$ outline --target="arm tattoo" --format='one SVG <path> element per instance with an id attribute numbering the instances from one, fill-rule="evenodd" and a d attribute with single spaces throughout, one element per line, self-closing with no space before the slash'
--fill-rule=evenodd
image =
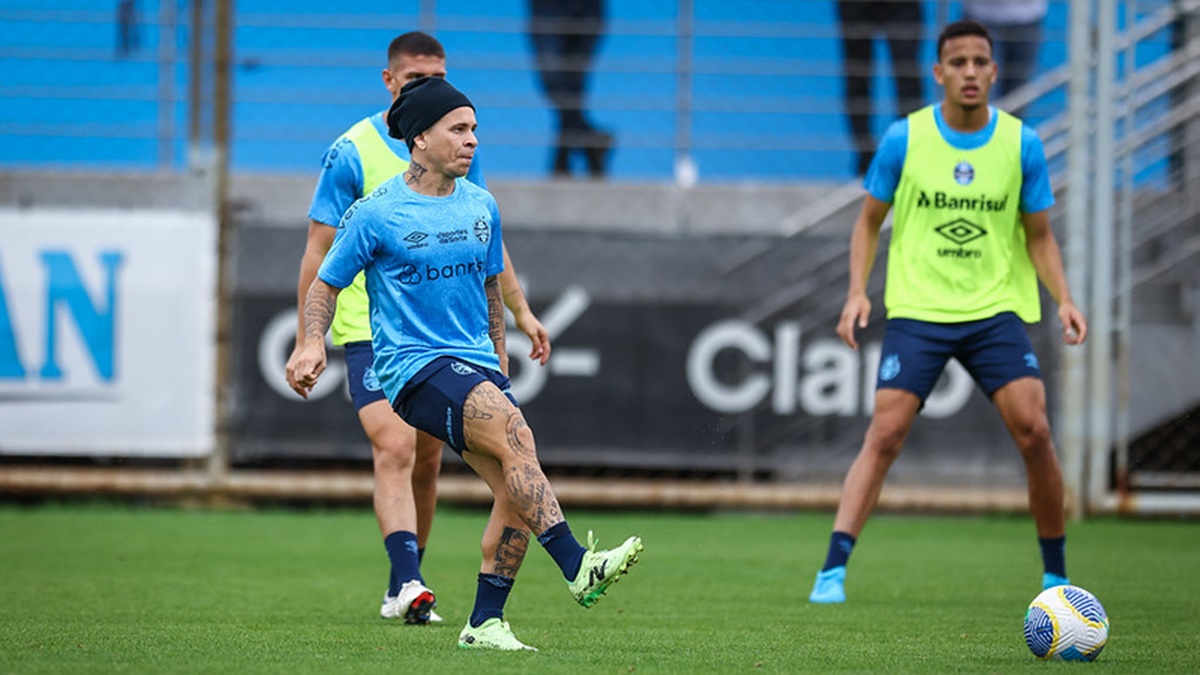
<path id="1" fill-rule="evenodd" d="M 487 278 L 484 283 L 488 304 L 488 317 L 489 335 L 494 345 L 497 354 L 505 354 L 505 346 L 504 306 L 502 301 L 500 284 L 497 276 L 493 275 Z"/>
<path id="2" fill-rule="evenodd" d="M 326 332 L 329 328 L 336 309 L 337 290 L 316 278 L 306 294 L 304 309 L 305 331 L 305 340 L 312 338 L 323 342 Z"/>
<path id="3" fill-rule="evenodd" d="M 411 161 L 408 170 L 405 172 L 404 177 L 406 184 L 411 185 L 415 184 L 427 173 L 428 169 L 416 161 Z"/>
<path id="4" fill-rule="evenodd" d="M 511 578 L 515 578 L 526 554 L 529 543 L 529 532 L 506 526 L 502 532 L 495 556 L 493 573 Z"/>

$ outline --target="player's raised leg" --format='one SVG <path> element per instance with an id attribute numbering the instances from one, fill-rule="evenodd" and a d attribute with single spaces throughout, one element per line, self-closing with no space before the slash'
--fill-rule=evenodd
<path id="1" fill-rule="evenodd" d="M 622 545 L 607 551 L 597 551 L 595 539 L 589 534 L 589 546 L 586 550 L 575 538 L 562 512 L 555 494 L 538 461 L 533 434 L 519 409 L 492 383 L 484 382 L 474 388 L 467 397 L 463 410 L 463 434 L 468 450 L 494 460 L 499 466 L 500 485 L 495 484 L 495 477 L 489 482 L 496 500 L 518 515 L 559 566 L 577 602 L 588 608 L 635 563 L 643 547 L 640 537 L 630 536 Z"/>

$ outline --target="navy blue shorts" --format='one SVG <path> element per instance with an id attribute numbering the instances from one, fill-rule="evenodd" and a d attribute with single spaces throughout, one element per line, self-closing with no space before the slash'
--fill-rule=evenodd
<path id="1" fill-rule="evenodd" d="M 347 342 L 344 346 L 344 356 L 347 369 L 347 384 L 355 409 L 359 410 L 371 403 L 382 400 L 386 400 L 386 395 L 373 369 L 373 347 L 370 341 Z"/>
<path id="2" fill-rule="evenodd" d="M 934 387 L 948 359 L 953 357 L 961 363 L 988 397 L 1007 383 L 1023 377 L 1041 377 L 1037 359 L 1022 321 L 1014 313 L 1004 312 L 988 319 L 950 324 L 934 323 L 909 319 L 888 319 L 882 347 L 876 389 L 891 388 L 909 391 L 924 401 Z"/>
<path id="3" fill-rule="evenodd" d="M 478 385 L 486 381 L 495 384 L 514 405 L 519 405 L 511 394 L 509 378 L 497 371 L 475 365 L 454 357 L 439 357 L 423 368 L 402 388 L 392 407 L 406 423 L 443 441 L 460 455 L 466 449 L 463 432 L 463 408 L 468 394 Z"/>

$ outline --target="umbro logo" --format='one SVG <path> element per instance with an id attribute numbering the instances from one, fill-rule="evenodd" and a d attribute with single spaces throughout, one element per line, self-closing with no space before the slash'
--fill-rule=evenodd
<path id="1" fill-rule="evenodd" d="M 960 218 L 937 227 L 935 230 L 939 234 L 960 246 L 961 246 L 987 235 L 987 231 L 983 228 L 969 221 Z"/>
<path id="2" fill-rule="evenodd" d="M 429 235 L 425 233 L 417 231 L 413 231 L 402 239 L 411 244 L 416 244 L 421 242 L 426 239 Z"/>

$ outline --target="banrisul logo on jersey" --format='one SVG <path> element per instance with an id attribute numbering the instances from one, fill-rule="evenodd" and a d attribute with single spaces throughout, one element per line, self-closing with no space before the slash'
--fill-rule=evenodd
<path id="1" fill-rule="evenodd" d="M 478 276 L 484 273 L 485 265 L 483 261 L 474 260 L 442 265 L 422 265 L 406 264 L 400 268 L 397 279 L 401 284 L 412 286 L 427 282 L 433 282 L 473 275 Z"/>
<path id="2" fill-rule="evenodd" d="M 935 191 L 931 195 L 922 190 L 919 194 L 917 201 L 917 208 L 928 209 L 968 211 L 991 213 L 997 213 L 1005 211 L 1007 206 L 1007 195 L 998 200 L 991 199 L 985 194 L 970 196 L 952 196 L 943 191 Z"/>

